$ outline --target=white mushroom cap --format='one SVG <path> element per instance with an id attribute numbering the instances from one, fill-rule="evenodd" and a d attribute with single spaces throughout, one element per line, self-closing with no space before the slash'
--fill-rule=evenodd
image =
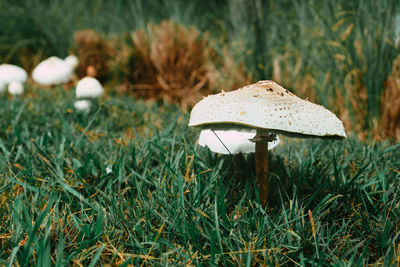
<path id="1" fill-rule="evenodd" d="M 103 88 L 101 84 L 96 78 L 90 77 L 85 77 L 78 82 L 76 88 L 76 97 L 79 98 L 95 98 L 100 97 L 103 93 Z"/>
<path id="2" fill-rule="evenodd" d="M 90 101 L 86 100 L 79 100 L 74 103 L 74 106 L 77 110 L 85 112 L 88 112 L 90 109 L 91 104 Z"/>
<path id="3" fill-rule="evenodd" d="M 255 143 L 250 141 L 250 139 L 254 138 L 256 134 L 256 130 L 244 131 L 240 131 L 230 130 L 226 131 L 220 130 L 213 131 L 208 129 L 201 131 L 199 138 L 199 146 L 206 146 L 212 151 L 216 153 L 225 154 L 251 153 L 255 152 Z M 274 148 L 280 143 L 279 137 L 276 137 L 276 141 L 268 142 L 268 151 Z"/>
<path id="4" fill-rule="evenodd" d="M 66 63 L 73 69 L 74 69 L 78 66 L 79 62 L 79 59 L 74 55 L 70 55 L 68 56 L 64 59 L 65 63 Z"/>
<path id="5" fill-rule="evenodd" d="M 345 131 L 342 123 L 333 113 L 321 106 L 299 98 L 273 81 L 260 81 L 256 83 L 230 92 L 224 92 L 206 97 L 196 104 L 191 112 L 189 126 L 200 126 L 204 128 L 223 129 L 229 129 L 232 125 L 238 128 L 249 128 L 264 129 L 269 132 L 287 135 L 292 135 L 304 137 L 308 136 L 329 137 L 346 137 Z"/>
<path id="6" fill-rule="evenodd" d="M 0 67 L 0 80 L 7 84 L 8 84 L 15 81 L 23 83 L 26 82 L 27 78 L 27 72 L 19 66 L 7 64 L 1 64 Z"/>
<path id="7" fill-rule="evenodd" d="M 6 83 L 1 80 L 0 81 L 0 94 L 4 92 L 6 88 Z"/>
<path id="8" fill-rule="evenodd" d="M 24 88 L 22 83 L 18 82 L 14 82 L 16 81 L 12 82 L 8 85 L 8 90 L 9 94 L 14 95 L 20 95 L 24 92 Z"/>
<path id="9" fill-rule="evenodd" d="M 73 71 L 70 65 L 69 65 L 63 60 L 57 57 L 50 57 L 37 65 L 33 71 L 32 76 L 33 80 L 38 84 L 47 86 L 50 85 L 55 85 L 62 84 L 67 82 L 71 79 Z"/>

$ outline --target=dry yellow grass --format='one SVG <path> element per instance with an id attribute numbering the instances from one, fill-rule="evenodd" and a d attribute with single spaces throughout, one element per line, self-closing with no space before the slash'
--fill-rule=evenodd
<path id="1" fill-rule="evenodd" d="M 364 74 L 361 70 L 353 69 L 346 75 L 344 83 L 345 91 L 346 91 L 345 98 L 345 103 L 350 103 L 352 111 L 353 117 L 354 122 L 346 121 L 345 119 L 345 123 L 348 127 L 348 130 L 354 131 L 360 133 L 359 137 L 364 140 L 366 133 L 363 133 L 363 129 L 365 128 L 365 123 L 364 119 L 366 118 L 367 106 L 368 97 L 365 85 L 362 80 Z M 341 105 L 341 101 L 336 104 Z M 346 113 L 349 111 L 345 111 L 341 115 Z M 343 106 L 342 110 L 346 108 Z"/>
<path id="2" fill-rule="evenodd" d="M 171 21 L 164 21 L 158 25 L 151 23 L 144 29 L 137 30 L 132 36 L 134 53 L 131 76 L 134 84 L 129 87 L 129 91 L 137 95 L 150 99 L 158 100 L 161 99 L 180 103 L 184 108 L 194 103 L 202 95 L 208 93 L 209 89 L 209 79 L 207 73 L 206 60 L 208 47 L 206 41 L 202 39 L 199 32 L 196 28 L 183 26 Z"/>
<path id="3" fill-rule="evenodd" d="M 387 80 L 385 84 L 385 89 L 382 96 L 381 101 L 381 115 L 382 113 L 381 122 L 382 126 L 384 135 L 387 137 L 393 138 L 400 141 L 400 55 L 394 61 L 392 71 Z"/>
<path id="4" fill-rule="evenodd" d="M 305 73 L 304 75 L 301 73 L 302 59 L 299 53 L 292 54 L 288 52 L 284 53 L 286 54 L 276 56 L 273 61 L 273 80 L 292 90 L 299 96 L 307 99 L 313 102 L 319 102 L 316 89 L 315 88 L 315 80 L 313 76 L 309 73 Z M 294 58 L 295 64 L 291 63 L 290 60 Z"/>
<path id="5" fill-rule="evenodd" d="M 208 78 L 210 82 L 210 88 L 214 91 L 218 92 L 222 90 L 228 91 L 233 90 L 246 85 L 250 84 L 254 82 L 251 75 L 246 72 L 246 67 L 243 61 L 237 60 L 238 56 L 233 55 L 235 50 L 232 46 L 225 45 L 211 44 L 211 46 L 215 45 L 221 47 L 220 54 L 215 53 L 215 50 L 212 49 L 208 50 L 209 53 L 207 57 L 208 61 L 207 66 L 208 73 L 207 71 Z M 235 53 L 241 53 L 241 51 Z"/>

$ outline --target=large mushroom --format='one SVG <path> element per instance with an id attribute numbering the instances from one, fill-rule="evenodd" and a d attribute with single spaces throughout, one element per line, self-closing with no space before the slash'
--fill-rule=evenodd
<path id="1" fill-rule="evenodd" d="M 230 92 L 224 92 L 204 98 L 193 107 L 190 117 L 189 126 L 195 126 L 205 129 L 221 130 L 240 129 L 250 130 L 255 129 L 257 133 L 252 140 L 255 144 L 255 159 L 256 179 L 259 189 L 259 193 L 261 204 L 266 205 L 269 193 L 268 141 L 275 140 L 277 134 L 298 137 L 345 138 L 346 136 L 343 124 L 332 112 L 321 106 L 299 98 L 289 91 L 276 83 L 272 81 L 260 81 L 255 83 Z"/>

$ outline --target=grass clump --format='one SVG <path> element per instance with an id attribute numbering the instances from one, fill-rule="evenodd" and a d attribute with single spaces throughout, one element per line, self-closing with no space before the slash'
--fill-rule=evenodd
<path id="1" fill-rule="evenodd" d="M 149 99 L 174 101 L 180 103 L 183 108 L 194 104 L 200 97 L 208 92 L 210 87 L 206 63 L 209 50 L 206 40 L 202 38 L 199 31 L 193 27 L 188 27 L 178 24 L 173 21 L 163 21 L 159 24 L 150 23 L 146 29 L 140 29 L 133 33 L 132 40 L 134 55 L 129 68 L 128 77 L 129 81 L 132 85 L 128 90 L 139 96 L 142 96 Z"/>

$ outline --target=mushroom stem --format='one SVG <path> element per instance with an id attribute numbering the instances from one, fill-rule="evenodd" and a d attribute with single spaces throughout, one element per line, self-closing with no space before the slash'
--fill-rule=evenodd
<path id="1" fill-rule="evenodd" d="M 264 206 L 266 205 L 269 194 L 269 176 L 268 171 L 269 173 L 268 151 L 268 143 L 266 142 L 256 142 L 255 155 L 256 180 L 257 185 L 259 189 L 259 196 L 261 204 Z"/>
<path id="2" fill-rule="evenodd" d="M 273 136 L 268 136 L 265 130 L 259 129 L 258 128 L 256 136 L 253 140 L 256 144 L 255 145 L 255 156 L 256 182 L 259 189 L 259 196 L 261 204 L 265 206 L 267 202 L 269 194 L 269 171 L 268 148 L 268 141 L 272 141 L 276 138 Z"/>

